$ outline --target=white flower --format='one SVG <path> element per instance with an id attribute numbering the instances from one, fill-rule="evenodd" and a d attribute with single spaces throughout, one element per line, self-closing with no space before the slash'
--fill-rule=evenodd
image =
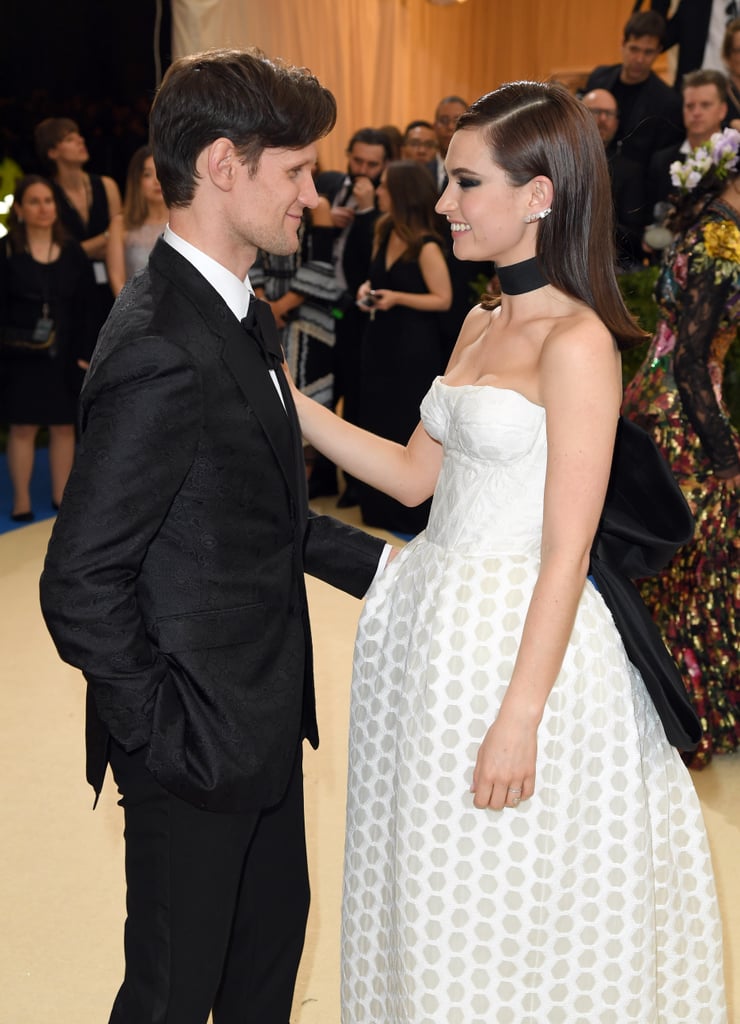
<path id="1" fill-rule="evenodd" d="M 727 128 L 722 132 L 714 133 L 708 141 L 695 148 L 683 161 L 677 161 L 671 164 L 669 170 L 671 181 L 674 187 L 685 193 L 693 190 L 710 171 L 722 182 L 738 165 L 740 148 L 740 132 L 734 129 Z"/>

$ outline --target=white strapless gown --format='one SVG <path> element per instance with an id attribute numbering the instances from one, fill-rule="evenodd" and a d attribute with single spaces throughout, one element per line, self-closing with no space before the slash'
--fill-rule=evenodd
<path id="1" fill-rule="evenodd" d="M 538 567 L 546 460 L 545 412 L 514 391 L 478 386 L 449 387 L 439 378 L 421 405 L 426 430 L 444 445 L 444 460 L 427 529 L 406 547 L 371 588 L 358 628 L 352 697 L 342 943 L 343 1024 L 719 1024 L 726 1024 L 720 920 L 706 835 L 693 783 L 676 750 L 670 746 L 636 669 L 629 663 L 608 609 L 591 583 L 585 585 L 570 643 L 539 728 L 536 795 L 514 811 L 475 810 L 469 790 L 477 749 L 506 692 Z"/>

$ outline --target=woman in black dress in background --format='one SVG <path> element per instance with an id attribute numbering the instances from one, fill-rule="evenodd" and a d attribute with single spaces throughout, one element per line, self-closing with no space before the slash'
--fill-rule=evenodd
<path id="1" fill-rule="evenodd" d="M 88 355 L 95 342 L 95 327 L 90 315 L 95 289 L 93 270 L 81 247 L 65 233 L 59 221 L 52 185 L 41 177 L 30 174 L 19 183 L 8 222 L 9 234 L 0 241 L 0 323 L 7 337 L 35 327 L 41 318 L 52 320 L 55 332 L 54 355 L 4 351 L 1 404 L 3 421 L 10 424 L 7 451 L 8 466 L 13 489 L 12 519 L 22 522 L 33 520 L 29 490 L 34 461 L 36 435 L 42 425 L 49 427 L 49 453 L 53 506 L 60 503 L 74 456 L 77 396 L 85 373 L 79 364 Z"/>
<path id="2" fill-rule="evenodd" d="M 414 160 L 389 163 L 378 185 L 378 206 L 383 215 L 377 222 L 369 279 L 358 289 L 358 305 L 368 313 L 368 323 L 362 340 L 360 426 L 387 439 L 406 443 L 418 423 L 420 403 L 435 377 L 444 371 L 441 313 L 451 307 L 452 287 L 442 247 L 441 223 L 434 209 L 438 197 L 434 180 L 427 169 Z M 375 489 L 362 484 L 360 492 L 361 517 L 366 524 L 413 535 L 425 528 L 431 502 L 410 509 Z"/>
<path id="3" fill-rule="evenodd" d="M 93 174 L 84 169 L 90 157 L 85 141 L 76 122 L 68 118 L 45 118 L 33 131 L 38 158 L 49 167 L 60 221 L 68 234 L 78 242 L 91 262 L 95 276 L 94 313 L 96 329 L 90 350 L 86 355 L 86 362 L 90 358 L 97 336 L 113 305 L 114 295 L 108 277 L 106 262 L 110 222 L 122 209 L 120 192 L 117 184 L 110 176 Z"/>

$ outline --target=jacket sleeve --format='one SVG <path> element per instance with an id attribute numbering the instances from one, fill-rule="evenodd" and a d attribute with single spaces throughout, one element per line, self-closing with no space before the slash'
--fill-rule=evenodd
<path id="1" fill-rule="evenodd" d="M 385 541 L 331 517 L 312 514 L 308 518 L 304 548 L 304 564 L 307 573 L 358 598 L 363 597 L 374 578 L 381 555 L 385 547 Z"/>
<path id="2" fill-rule="evenodd" d="M 191 464 L 199 434 L 202 405 L 197 374 L 176 346 L 155 337 L 121 346 L 94 367 L 83 392 L 83 430 L 75 463 L 49 546 L 41 582 L 41 609 L 61 658 L 81 669 L 91 686 L 98 713 L 114 738 L 129 751 L 148 742 L 154 696 L 169 670 L 166 662 L 150 642 L 137 599 L 137 578 L 150 541 L 155 536 Z"/>

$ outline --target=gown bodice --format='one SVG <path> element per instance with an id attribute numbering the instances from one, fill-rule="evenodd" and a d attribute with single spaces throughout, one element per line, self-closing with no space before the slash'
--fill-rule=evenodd
<path id="1" fill-rule="evenodd" d="M 444 458 L 425 535 L 427 540 L 462 554 L 521 554 L 539 557 L 543 517 L 544 490 L 547 454 L 545 410 L 514 390 L 478 385 L 449 386 L 438 376 L 422 403 L 421 416 L 427 432 L 444 447 Z"/>

